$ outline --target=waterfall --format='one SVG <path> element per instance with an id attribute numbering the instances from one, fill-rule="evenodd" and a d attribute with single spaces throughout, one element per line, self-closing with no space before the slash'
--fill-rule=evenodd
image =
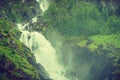
<path id="1" fill-rule="evenodd" d="M 39 4 L 42 11 L 43 12 L 45 12 L 48 8 L 49 4 L 48 0 L 36 0 Z"/>
<path id="2" fill-rule="evenodd" d="M 29 24 L 27 22 L 27 24 L 23 26 L 20 24 L 18 24 L 18 28 L 22 33 L 20 39 L 21 42 L 25 44 L 28 48 L 31 48 L 29 49 L 33 52 L 36 59 L 37 63 L 40 63 L 45 69 L 49 74 L 51 79 L 52 78 L 54 80 L 67 80 L 69 79 L 65 78 L 63 74 L 64 74 L 64 70 L 62 66 L 57 62 L 56 52 L 54 48 L 52 47 L 50 43 L 42 34 L 35 31 L 34 32 L 30 32 L 26 30 L 24 30 L 25 26 Z"/>
<path id="3" fill-rule="evenodd" d="M 37 63 L 39 63 L 43 66 L 50 76 L 49 77 L 54 80 L 69 80 L 63 75 L 65 74 L 65 70 L 64 70 L 63 66 L 58 63 L 56 52 L 55 50 L 47 39 L 40 33 L 35 31 L 31 32 L 30 32 L 26 30 L 25 29 L 26 26 L 31 25 L 28 23 L 24 23 L 22 24 L 16 24 L 18 25 L 18 29 L 22 32 L 20 39 L 20 41 L 24 44 L 29 48 L 30 48 L 31 52 L 35 54 L 34 55 L 36 59 Z M 47 0 L 36 0 L 39 4 L 42 11 L 42 15 L 47 9 L 49 4 Z M 37 18 L 36 15 L 33 19 L 32 17 L 32 23 L 33 23 L 37 22 Z"/>

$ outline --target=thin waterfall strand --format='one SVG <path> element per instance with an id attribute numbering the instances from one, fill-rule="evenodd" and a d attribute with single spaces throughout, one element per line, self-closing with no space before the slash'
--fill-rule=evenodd
<path id="1" fill-rule="evenodd" d="M 48 8 L 49 4 L 48 0 L 36 0 L 39 4 L 42 11 L 42 13 L 46 11 Z"/>

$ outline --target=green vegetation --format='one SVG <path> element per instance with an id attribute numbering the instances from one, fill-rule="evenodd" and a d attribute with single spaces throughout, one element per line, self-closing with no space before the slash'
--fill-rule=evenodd
<path id="1" fill-rule="evenodd" d="M 74 71 L 70 73 L 75 75 L 74 77 L 79 77 L 80 67 L 85 64 L 84 63 L 88 62 L 89 65 L 93 65 L 92 69 L 93 68 L 97 66 L 96 71 L 98 72 L 95 74 L 104 74 L 101 76 L 90 80 L 105 80 L 106 77 L 110 77 L 108 75 L 112 76 L 115 80 L 119 80 L 120 78 L 120 23 L 120 1 L 116 0 L 51 0 L 49 8 L 44 14 L 43 16 L 39 16 L 40 20 L 36 23 L 41 25 L 40 27 L 35 25 L 32 26 L 34 30 L 39 30 L 40 28 L 40 32 L 46 25 L 49 27 L 45 27 L 46 31 L 47 32 L 42 32 L 46 35 L 49 36 L 50 41 L 56 46 L 59 45 L 58 47 L 62 46 L 61 51 L 60 57 L 64 58 L 66 60 L 62 63 L 68 66 L 72 64 L 72 60 L 77 62 L 73 64 L 71 69 Z M 35 0 L 1 0 L 0 3 L 0 79 L 5 80 L 13 80 L 13 78 L 17 80 L 40 80 L 40 75 L 36 69 L 35 67 L 36 63 L 33 55 L 27 47 L 21 43 L 18 39 L 20 36 L 20 32 L 13 23 L 14 22 L 20 23 L 23 22 L 30 22 L 33 17 L 37 14 L 39 15 L 40 11 L 39 10 L 39 6 L 36 2 Z M 106 72 L 106 67 L 110 68 L 111 72 Z M 94 74 L 95 70 L 95 69 L 91 72 L 95 78 Z M 70 61 L 71 59 L 71 62 L 68 62 L 67 63 L 67 59 Z M 60 33 L 58 37 L 57 32 Z M 59 43 L 59 41 L 63 43 L 64 44 Z M 69 70 L 65 72 L 68 72 L 66 75 L 68 74 Z M 60 35 L 62 39 L 59 38 Z M 105 65 L 103 67 L 103 64 L 107 64 Z M 100 69 L 101 67 L 102 65 L 102 70 Z M 56 39 L 60 39 L 61 40 L 56 40 Z M 102 79 L 101 78 L 101 77 L 105 77 Z M 81 61 L 82 65 L 80 63 Z M 107 76 L 103 76 L 106 75 L 107 74 Z M 85 69 L 84 67 L 83 70 Z M 74 73 L 75 70 L 75 74 Z"/>
<path id="2" fill-rule="evenodd" d="M 31 19 L 37 15 L 40 15 L 41 13 L 38 3 L 34 0 L 30 1 L 31 0 L 3 0 L 5 1 L 0 1 L 0 79 L 3 80 L 44 80 L 45 77 L 43 76 L 47 75 L 47 71 L 45 75 L 45 71 L 44 69 L 40 64 L 36 63 L 35 57 L 34 57 L 33 53 L 31 53 L 29 48 L 28 48 L 23 44 L 19 41 L 20 36 L 21 32 L 17 29 L 16 23 L 31 22 Z M 48 76 L 47 77 L 48 79 Z"/>
<path id="3" fill-rule="evenodd" d="M 16 68 L 17 69 L 21 69 L 22 70 L 27 74 L 31 75 L 33 77 L 38 77 L 36 72 L 35 71 L 35 70 L 31 64 L 27 61 L 28 60 L 23 57 L 18 54 L 20 53 L 15 53 L 14 51 L 7 47 L 1 46 L 0 47 L 0 54 L 1 52 L 0 57 L 3 56 L 5 56 L 9 61 L 15 64 Z"/>
<path id="4" fill-rule="evenodd" d="M 36 70 L 35 65 L 31 64 L 28 60 L 29 57 L 34 62 L 35 62 L 33 54 L 30 51 L 30 50 L 21 43 L 20 42 L 18 39 L 18 37 L 20 34 L 20 32 L 14 27 L 13 26 L 12 22 L 9 22 L 11 21 L 1 19 L 0 22 L 0 69 L 1 67 L 0 71 L 0 75 L 1 73 L 0 79 L 5 79 L 7 80 L 7 76 L 9 79 L 10 80 L 12 80 L 11 76 L 10 78 L 9 76 L 11 75 L 14 77 L 12 78 L 21 79 L 23 78 L 23 79 L 27 78 L 27 77 L 32 79 L 33 80 L 39 80 L 40 73 Z"/>
<path id="5" fill-rule="evenodd" d="M 105 45 L 110 44 L 116 47 L 116 48 L 120 48 L 120 34 L 115 34 L 117 35 L 108 35 L 102 36 L 98 35 L 90 37 L 91 40 L 94 41 L 95 44 L 98 45 L 102 44 Z"/>
<path id="6" fill-rule="evenodd" d="M 8 33 L 10 31 L 8 30 L 12 28 L 11 23 L 6 20 L 2 19 L 0 21 L 0 32 L 6 33 L 4 32 Z M 4 27 L 6 28 L 3 28 Z"/>
<path id="7" fill-rule="evenodd" d="M 86 46 L 93 50 L 100 48 L 99 47 L 99 45 L 103 45 L 103 47 L 110 46 L 111 45 L 117 47 L 115 48 L 120 48 L 120 36 L 119 38 L 120 34 L 115 34 L 113 35 L 97 35 L 89 37 L 89 39 L 87 40 L 83 40 L 78 43 L 79 46 L 85 47 Z"/>
<path id="8" fill-rule="evenodd" d="M 78 36 L 83 35 L 87 36 L 103 34 L 111 34 L 118 33 L 120 32 L 119 28 L 120 24 L 120 18 L 115 15 L 116 14 L 115 11 L 116 10 L 114 4 L 113 4 L 110 2 L 107 4 L 103 2 L 100 6 L 102 7 L 100 9 L 96 4 L 96 3 L 81 1 L 71 1 L 73 0 L 68 1 L 64 1 L 60 0 L 62 1 L 55 1 L 51 2 L 49 9 L 45 12 L 44 16 L 45 17 L 43 18 L 48 20 L 48 25 L 51 26 L 52 26 L 59 31 L 62 35 L 69 36 Z M 111 6 L 108 5 L 111 4 Z M 112 13 L 113 12 L 115 13 Z"/>
<path id="9" fill-rule="evenodd" d="M 104 71 L 102 71 L 101 73 L 100 68 L 96 69 L 97 71 L 95 74 L 93 71 L 93 75 L 94 77 L 98 74 L 103 74 L 100 78 L 100 76 L 96 78 L 90 79 L 93 80 L 104 80 L 103 76 L 109 73 L 111 73 L 109 75 L 113 77 L 109 79 L 119 80 L 120 78 L 120 52 L 119 54 L 120 48 L 120 14 L 119 12 L 120 8 L 119 1 L 117 0 L 68 0 L 70 1 L 64 0 L 55 0 L 51 1 L 50 5 L 47 11 L 44 13 L 43 18 L 44 19 L 48 22 L 48 26 L 52 27 L 52 28 L 60 33 L 62 37 L 64 37 L 62 41 L 63 45 L 61 51 L 63 53 L 59 54 L 63 57 L 61 60 L 64 58 L 65 58 L 64 62 L 61 62 L 66 65 L 69 64 L 69 58 L 74 60 L 71 61 L 77 61 L 77 56 L 78 58 L 78 62 L 76 65 L 81 67 L 80 61 L 83 61 L 84 57 L 87 64 L 88 61 L 88 64 L 91 63 L 90 65 L 92 65 L 92 62 L 95 62 L 96 66 L 93 65 L 95 68 L 98 65 L 102 67 Z M 74 69 L 73 68 L 80 68 L 73 65 L 74 67 L 73 66 L 72 70 L 75 70 L 75 74 L 78 75 L 76 70 Z M 112 71 L 110 72 L 107 73 L 106 68 L 106 67 Z M 104 65 L 105 68 L 105 70 L 102 66 L 100 65 Z M 51 41 L 52 44 L 56 44 L 55 43 Z M 51 39 L 48 37 L 50 40 L 54 40 L 52 39 Z M 104 63 L 105 64 L 107 65 L 105 67 Z M 103 72 L 106 72 L 104 75 Z M 67 59 L 68 57 L 68 61 L 67 63 Z M 72 56 L 72 57 L 70 56 L 71 54 Z M 73 63 L 71 62 L 70 62 L 71 64 Z M 48 30 L 49 32 L 49 27 Z"/>
<path id="10" fill-rule="evenodd" d="M 119 38 L 120 34 L 114 34 L 112 35 L 98 35 L 90 36 L 87 40 L 83 40 L 78 43 L 79 46 L 87 47 L 86 46 L 90 48 L 91 49 L 95 49 L 93 50 L 98 49 L 99 49 L 100 44 L 101 45 L 105 48 L 109 46 L 110 48 L 110 46 L 114 46 L 116 48 L 120 48 L 120 36 Z"/>
<path id="11" fill-rule="evenodd" d="M 29 0 L 26 1 L 18 0 L 7 1 L 9 0 L 3 0 L 5 1 L 0 1 L 0 10 L 1 8 L 0 14 L 0 18 L 6 19 L 14 22 L 19 22 L 20 23 L 21 22 L 30 21 L 31 19 L 32 18 L 36 15 L 42 11 L 39 10 L 39 6 L 35 0 L 29 1 L 31 0 L 27 1 Z"/>

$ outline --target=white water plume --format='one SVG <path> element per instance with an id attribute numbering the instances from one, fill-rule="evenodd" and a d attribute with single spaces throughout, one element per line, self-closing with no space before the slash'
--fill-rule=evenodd
<path id="1" fill-rule="evenodd" d="M 51 79 L 52 78 L 54 80 L 68 80 L 68 79 L 64 77 L 64 74 L 65 72 L 62 66 L 58 63 L 56 55 L 56 51 L 55 50 L 51 45 L 49 41 L 45 39 L 45 37 L 40 33 L 33 31 L 35 32 L 30 32 L 26 30 L 24 30 L 24 27 L 26 27 L 21 25 L 21 24 L 18 24 L 18 27 L 19 29 L 22 33 L 20 39 L 21 42 L 25 44 L 28 48 L 31 48 L 29 49 L 33 52 L 36 59 L 37 63 L 40 63 L 45 69 L 49 74 Z M 28 25 L 27 23 L 26 25 Z"/>
<path id="2" fill-rule="evenodd" d="M 39 4 L 42 11 L 43 12 L 45 12 L 48 8 L 49 4 L 48 0 L 36 0 Z"/>
<path id="3" fill-rule="evenodd" d="M 18 25 L 18 29 L 22 32 L 20 39 L 21 42 L 23 43 L 33 52 L 36 59 L 37 63 L 39 63 L 43 66 L 50 76 L 51 79 L 56 80 L 69 80 L 64 76 L 65 72 L 65 69 L 64 71 L 63 66 L 58 63 L 57 57 L 55 49 L 51 46 L 50 42 L 40 33 L 35 31 L 31 32 L 30 32 L 26 30 L 25 31 L 25 27 L 30 25 L 31 24 L 27 23 L 23 25 L 21 24 L 16 24 Z M 46 0 L 36 0 L 39 4 L 42 11 L 42 15 L 44 12 L 45 11 L 46 11 L 49 5 L 48 1 Z M 35 17 L 32 19 L 32 23 L 38 22 L 37 21 L 37 17 Z M 30 28 L 29 26 L 28 28 Z"/>

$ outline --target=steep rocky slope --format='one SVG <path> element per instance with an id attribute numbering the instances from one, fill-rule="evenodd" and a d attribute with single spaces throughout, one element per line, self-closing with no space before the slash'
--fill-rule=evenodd
<path id="1" fill-rule="evenodd" d="M 44 68 L 39 64 L 37 64 L 34 56 L 27 47 L 18 40 L 18 38 L 20 35 L 20 33 L 16 27 L 12 27 L 16 25 L 11 24 L 13 23 L 3 19 L 1 20 L 0 21 L 0 79 L 3 80 L 46 80 L 44 79 L 49 77 L 47 76 L 46 76 Z"/>
<path id="2" fill-rule="evenodd" d="M 17 29 L 17 27 L 15 23 L 30 22 L 33 17 L 38 14 L 38 16 L 41 12 L 38 3 L 34 0 L 0 0 L 0 80 L 48 80 L 49 75 L 47 73 L 43 67 L 40 64 L 36 63 L 35 57 L 34 56 L 26 46 L 19 41 L 20 36 L 21 32 Z"/>

